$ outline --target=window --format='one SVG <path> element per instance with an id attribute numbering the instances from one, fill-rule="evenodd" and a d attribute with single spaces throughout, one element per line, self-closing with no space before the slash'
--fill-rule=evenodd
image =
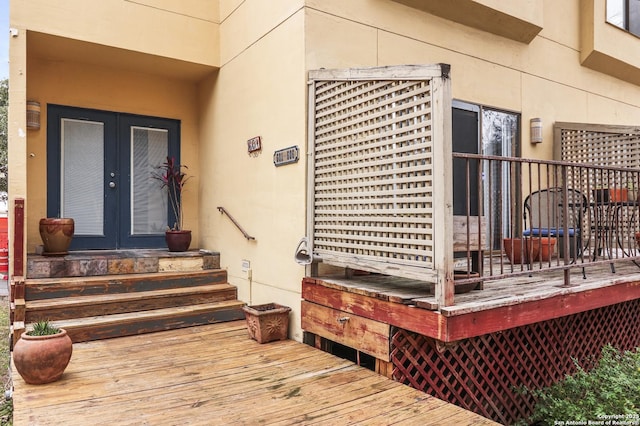
<path id="1" fill-rule="evenodd" d="M 607 0 L 607 22 L 632 33 L 640 37 L 640 0 Z"/>

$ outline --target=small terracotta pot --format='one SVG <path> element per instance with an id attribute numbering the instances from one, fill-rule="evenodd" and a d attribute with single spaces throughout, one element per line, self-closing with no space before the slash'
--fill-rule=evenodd
<path id="1" fill-rule="evenodd" d="M 165 238 L 169 251 L 174 252 L 183 252 L 188 250 L 191 242 L 192 236 L 190 230 L 185 230 L 175 231 L 171 230 L 165 232 Z"/>
<path id="2" fill-rule="evenodd" d="M 266 343 L 279 340 L 286 340 L 288 336 L 289 314 L 292 308 L 274 303 L 260 305 L 246 306 L 242 308 L 245 314 L 248 333 L 250 338 L 255 340 L 259 343 Z"/>
<path id="3" fill-rule="evenodd" d="M 71 358 L 73 346 L 70 338 L 65 330 L 62 328 L 60 333 L 52 335 L 40 336 L 33 336 L 23 333 L 21 337 L 14 346 L 13 353 L 13 362 L 18 372 L 27 384 L 43 384 L 52 382 L 60 379 L 64 372 Z"/>
<path id="4" fill-rule="evenodd" d="M 74 219 L 70 218 L 41 218 L 39 224 L 39 231 L 44 247 L 43 255 L 54 256 L 64 255 L 68 253 L 68 249 L 73 237 L 75 229 Z"/>

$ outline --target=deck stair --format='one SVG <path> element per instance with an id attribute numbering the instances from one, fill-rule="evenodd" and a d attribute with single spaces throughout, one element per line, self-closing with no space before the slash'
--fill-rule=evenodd
<path id="1" fill-rule="evenodd" d="M 243 303 L 237 299 L 237 289 L 228 283 L 226 270 L 219 269 L 219 253 L 194 251 L 185 253 L 171 253 L 161 250 L 134 250 L 128 251 L 74 253 L 63 257 L 30 256 L 27 263 L 27 279 L 13 280 L 12 285 L 13 342 L 37 320 L 48 320 L 67 330 L 74 343 L 235 320 L 244 318 Z"/>

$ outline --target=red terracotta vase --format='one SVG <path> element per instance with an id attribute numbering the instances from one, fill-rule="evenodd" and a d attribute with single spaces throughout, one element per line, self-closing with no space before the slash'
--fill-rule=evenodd
<path id="1" fill-rule="evenodd" d="M 66 255 L 74 234 L 75 227 L 73 218 L 41 218 L 39 224 L 39 231 L 43 242 L 44 248 L 43 254 L 49 256 L 57 256 Z"/>
<path id="2" fill-rule="evenodd" d="M 52 382 L 60 379 L 64 372 L 71 358 L 72 352 L 72 341 L 65 330 L 62 328 L 60 333 L 52 335 L 38 336 L 31 336 L 25 333 L 21 337 L 14 346 L 13 353 L 13 362 L 18 372 L 27 384 L 43 384 Z"/>

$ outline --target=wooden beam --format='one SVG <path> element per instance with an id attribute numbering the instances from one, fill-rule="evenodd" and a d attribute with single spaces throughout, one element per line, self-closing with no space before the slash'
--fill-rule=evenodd
<path id="1" fill-rule="evenodd" d="M 460 252 L 484 250 L 489 250 L 486 239 L 487 231 L 487 222 L 485 217 L 475 216 L 469 216 L 467 221 L 467 216 L 459 215 L 454 215 L 453 220 L 453 252 Z"/>
<path id="2" fill-rule="evenodd" d="M 302 298 L 308 301 L 371 319 L 441 340 L 443 339 L 446 325 L 445 318 L 438 312 L 429 311 L 411 306 L 400 304 L 326 287 L 317 283 L 315 279 L 304 278 L 302 288 Z"/>
<path id="3" fill-rule="evenodd" d="M 520 303 L 466 314 L 447 316 L 444 321 L 446 330 L 441 335 L 443 341 L 448 342 L 460 340 L 539 322 L 592 310 L 633 300 L 640 299 L 640 282 L 627 282 L 618 285 L 595 289 L 588 291 L 561 295 L 551 298 Z M 452 314 L 443 309 L 443 315 Z"/>
<path id="4" fill-rule="evenodd" d="M 355 349 L 385 361 L 390 361 L 390 326 L 386 324 L 331 308 L 306 301 L 302 301 L 301 325 L 303 330 L 311 332 L 333 341 Z"/>

